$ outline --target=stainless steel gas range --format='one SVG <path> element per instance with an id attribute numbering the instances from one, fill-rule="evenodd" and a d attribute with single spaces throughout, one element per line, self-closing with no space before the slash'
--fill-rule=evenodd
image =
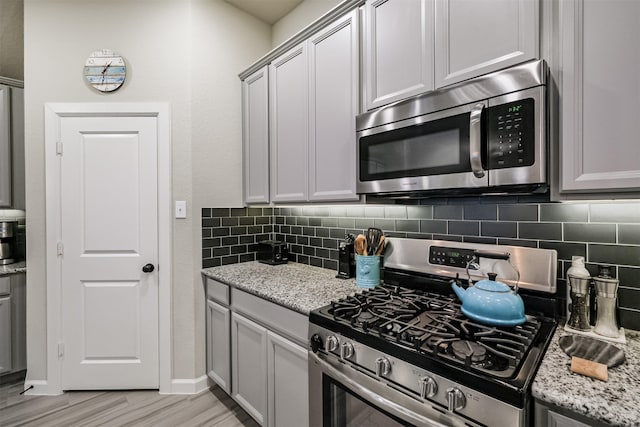
<path id="1" fill-rule="evenodd" d="M 392 238 L 384 260 L 384 284 L 332 303 L 310 313 L 309 349 L 310 425 L 315 426 L 465 426 L 523 426 L 529 424 L 531 413 L 530 385 L 554 330 L 557 255 L 555 251 L 530 248 L 424 240 Z M 466 283 L 467 271 L 473 282 L 485 278 L 489 272 L 497 272 L 501 282 L 518 287 L 526 308 L 526 320 L 522 325 L 506 327 L 482 324 L 468 318 L 462 313 L 460 302 L 451 289 L 451 280 Z"/>

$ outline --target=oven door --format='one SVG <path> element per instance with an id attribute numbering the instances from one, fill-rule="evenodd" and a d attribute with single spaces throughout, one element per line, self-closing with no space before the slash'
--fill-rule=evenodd
<path id="1" fill-rule="evenodd" d="M 310 426 L 314 427 L 403 426 L 474 426 L 473 422 L 446 411 L 427 402 L 416 399 L 390 386 L 347 364 L 330 360 L 322 353 L 309 352 L 309 370 Z"/>
<path id="2" fill-rule="evenodd" d="M 489 185 L 488 176 L 485 170 L 487 152 L 482 114 L 487 103 L 470 104 L 383 125 L 358 132 L 357 193 L 388 193 L 484 187 Z"/>

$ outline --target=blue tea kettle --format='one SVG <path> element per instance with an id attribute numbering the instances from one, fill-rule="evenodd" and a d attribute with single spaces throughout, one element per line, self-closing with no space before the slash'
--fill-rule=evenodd
<path id="1" fill-rule="evenodd" d="M 462 303 L 461 311 L 468 317 L 480 323 L 495 326 L 516 326 L 524 323 L 526 319 L 523 300 L 517 293 L 517 286 L 514 291 L 507 285 L 501 282 L 496 281 L 497 274 L 493 273 L 488 273 L 488 279 L 479 281 L 465 290 L 452 281 L 452 288 Z"/>

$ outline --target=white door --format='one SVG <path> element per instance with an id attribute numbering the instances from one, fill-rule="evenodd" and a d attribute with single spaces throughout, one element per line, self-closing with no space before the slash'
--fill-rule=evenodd
<path id="1" fill-rule="evenodd" d="M 61 239 L 62 341 L 59 351 L 62 355 L 62 389 L 155 389 L 159 388 L 158 341 L 158 221 L 157 184 L 158 139 L 156 117 L 62 117 L 60 121 L 61 157 L 60 171 Z"/>

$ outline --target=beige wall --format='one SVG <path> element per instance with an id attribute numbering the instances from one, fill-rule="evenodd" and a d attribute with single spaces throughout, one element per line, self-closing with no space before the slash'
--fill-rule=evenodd
<path id="1" fill-rule="evenodd" d="M 0 76 L 19 80 L 23 80 L 24 76 L 23 59 L 23 0 L 0 0 Z"/>
<path id="2" fill-rule="evenodd" d="M 342 2 L 342 0 L 305 0 L 288 14 L 273 25 L 272 34 L 272 47 L 274 48 L 282 43 L 310 24 L 330 10 Z"/>
<path id="3" fill-rule="evenodd" d="M 199 274 L 201 254 L 201 207 L 238 205 L 241 201 L 241 136 L 240 85 L 237 74 L 255 59 L 265 54 L 270 47 L 270 27 L 219 0 L 25 0 L 25 90 L 27 231 L 28 293 L 28 380 L 46 380 L 46 353 L 45 198 L 43 109 L 46 102 L 168 102 L 171 106 L 172 180 L 172 199 L 187 201 L 189 217 L 173 223 L 173 242 L 172 313 L 160 313 L 172 316 L 173 352 L 173 378 L 191 379 L 204 375 L 204 298 Z M 82 77 L 82 67 L 88 54 L 99 48 L 110 48 L 124 56 L 128 64 L 127 80 L 121 90 L 109 95 L 98 94 L 85 84 Z"/>

